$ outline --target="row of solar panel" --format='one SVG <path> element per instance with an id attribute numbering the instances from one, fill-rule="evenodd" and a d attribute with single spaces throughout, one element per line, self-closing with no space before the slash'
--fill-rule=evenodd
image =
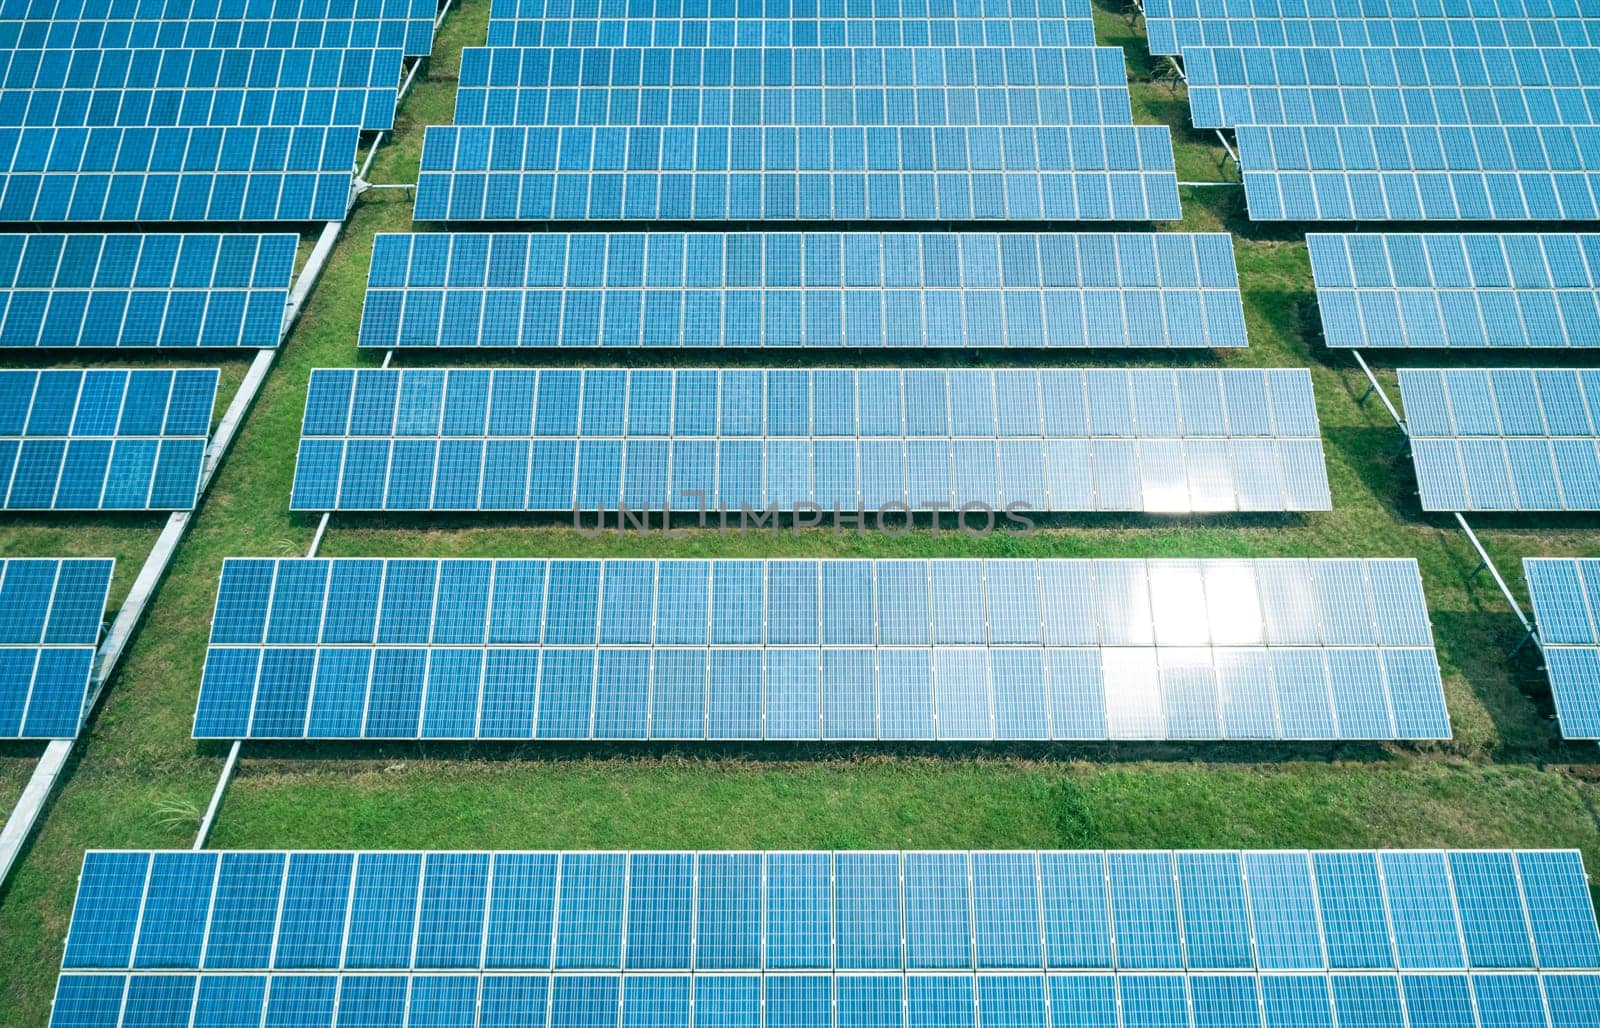
<path id="1" fill-rule="evenodd" d="M 113 560 L 8 559 L 0 562 L 0 738 L 72 737 L 77 734 L 114 564 Z"/>
<path id="2" fill-rule="evenodd" d="M 909 17 L 877 19 L 862 17 L 708 18 L 703 16 L 650 18 L 491 18 L 486 39 L 490 46 L 629 47 L 728 47 L 767 46 L 831 47 L 882 46 L 1021 46 L 1062 48 L 1095 46 L 1097 41 L 1091 18 Z"/>
<path id="3" fill-rule="evenodd" d="M 1147 17 L 1148 45 L 1152 55 L 1179 55 L 1185 48 L 1205 46 L 1292 47 L 1583 47 L 1600 45 L 1600 21 L 1594 18 L 1560 17 L 1495 18 L 1452 15 L 1408 18 L 1375 18 L 1354 14 L 1342 17 L 1241 17 L 1221 13 L 1199 17 Z"/>
<path id="4" fill-rule="evenodd" d="M 1374 86 L 1407 89 L 1432 86 L 1494 87 L 1499 88 L 1600 86 L 1600 48 L 1482 48 L 1186 47 L 1182 56 L 1188 86 L 1227 86 L 1330 87 Z"/>
<path id="5" fill-rule="evenodd" d="M 0 371 L 0 488 L 4 509 L 189 509 L 195 500 L 219 374 L 216 370 L 158 371 L 6 371 Z"/>
<path id="6" fill-rule="evenodd" d="M 1331 506 L 1321 443 L 1315 439 L 893 441 L 624 441 L 614 440 L 348 439 L 302 438 L 290 506 L 295 510 L 524 511 L 532 512 L 627 511 L 715 512 L 760 521 L 774 514 L 878 512 L 887 518 L 954 510 L 977 524 L 1025 523 L 1028 512 L 1139 512 L 1156 513 L 1328 510 Z"/>
<path id="7" fill-rule="evenodd" d="M 1600 170 L 1600 126 L 1478 126 L 1369 127 L 1241 126 L 1237 132 L 1244 172 L 1285 171 L 1402 172 L 1406 171 L 1577 172 Z M 1582 184 L 1586 176 L 1576 174 L 1573 178 Z"/>
<path id="8" fill-rule="evenodd" d="M 901 20 L 929 18 L 944 20 L 1011 19 L 1037 18 L 1091 20 L 1093 10 L 1088 0 L 492 0 L 490 20 L 516 19 L 621 18 L 746 20 L 871 19 Z"/>
<path id="9" fill-rule="evenodd" d="M 1600 469 L 1594 440 L 1492 439 L 1434 439 L 1415 437 L 1411 442 L 1423 509 L 1445 511 L 1583 511 L 1600 509 Z"/>
<path id="10" fill-rule="evenodd" d="M 826 370 L 318 369 L 312 374 L 302 432 L 306 436 L 432 436 L 761 437 L 851 436 L 885 438 L 941 436 L 1082 438 L 1119 436 L 1172 437 L 1270 436 L 1318 438 L 1319 432 L 1309 373 L 1303 369 Z"/>
<path id="11" fill-rule="evenodd" d="M 1579 559 L 1524 558 L 1523 567 L 1562 736 L 1569 739 L 1600 739 L 1600 641 L 1593 626 L 1599 598 L 1600 569 L 1595 561 Z"/>
<path id="12" fill-rule="evenodd" d="M 1583 234 L 1309 234 L 1307 239 L 1325 338 L 1329 347 L 1584 347 L 1600 342 L 1600 236 Z"/>
<path id="13" fill-rule="evenodd" d="M 193 731 L 197 738 L 768 741 L 1333 740 L 1448 739 L 1451 734 L 1436 660 L 1431 649 L 1204 648 L 1001 649 L 949 648 L 643 648 L 441 649 L 332 647 L 214 648 L 208 654 Z"/>
<path id="14" fill-rule="evenodd" d="M 375 243 L 359 341 L 361 346 L 906 346 L 1243 347 L 1246 338 L 1230 240 L 1226 235 L 751 233 L 424 234 L 379 234 Z"/>
<path id="15" fill-rule="evenodd" d="M 247 50 L 178 48 L 141 50 L 91 49 L 15 50 L 0 52 L 0 89 L 46 91 L 271 88 L 374 88 L 399 84 L 403 55 L 397 50 L 332 49 L 261 49 Z"/>
<path id="16" fill-rule="evenodd" d="M 494 172 L 449 170 L 421 173 L 413 213 L 418 221 L 908 221 L 1171 221 L 1182 217 L 1174 171 L 975 172 L 704 172 Z M 434 163 L 449 163 L 447 142 L 424 157 Z"/>
<path id="17" fill-rule="evenodd" d="M 786 561 L 230 559 L 223 567 L 210 645 L 411 644 L 442 646 L 523 645 L 853 645 L 1238 646 L 1242 645 L 1433 646 L 1417 566 L 1411 560 L 886 560 Z"/>
<path id="18" fill-rule="evenodd" d="M 279 342 L 299 238 L 291 234 L 26 234 L 0 235 L 0 347 L 140 348 L 145 347 L 275 347 Z"/>
<path id="19" fill-rule="evenodd" d="M 1576 851 L 1387 851 L 635 852 L 168 852 L 92 850 L 86 854 L 62 964 L 64 969 L 327 970 L 540 969 L 719 970 L 1117 969 L 1121 970 L 1590 969 L 1600 962 L 1600 943 L 1581 858 Z"/>
<path id="20" fill-rule="evenodd" d="M 1461 17 L 1486 19 L 1589 18 L 1600 15 L 1592 0 L 1294 0 L 1286 6 L 1283 0 L 1149 0 L 1149 17 L 1164 18 L 1222 15 L 1229 17 L 1286 18 L 1369 18 L 1373 19 Z"/>
<path id="21" fill-rule="evenodd" d="M 1129 90 L 1123 85 L 1099 87 L 1001 87 L 993 89 L 950 87 L 914 91 L 877 87 L 810 88 L 766 87 L 748 89 L 671 87 L 655 90 L 630 87 L 541 87 L 459 88 L 453 122 L 457 126 L 476 125 L 744 125 L 865 126 L 902 125 L 938 126 L 1133 125 Z"/>
<path id="22" fill-rule="evenodd" d="M 246 19 L 251 17 L 317 19 L 431 17 L 434 12 L 430 0 L 5 0 L 0 16 L 9 19 L 115 20 L 131 18 L 186 21 L 203 18 Z"/>
<path id="23" fill-rule="evenodd" d="M 195 88 L 48 91 L 29 89 L 0 89 L 0 125 L 40 127 L 281 126 L 356 126 L 367 131 L 392 129 L 398 89 L 393 85 L 380 87 L 292 88 L 279 87 L 211 89 Z"/>
<path id="24" fill-rule="evenodd" d="M 1527 171 L 1398 172 L 1369 170 L 1289 171 L 1246 171 L 1242 174 L 1251 219 L 1261 221 L 1589 221 L 1600 219 L 1600 173 Z M 1240 137 L 1257 129 L 1241 127 Z"/>
<path id="25" fill-rule="evenodd" d="M 327 1026 L 351 1024 L 501 1028 L 548 1024 L 557 1028 L 868 1028 L 1113 1028 L 1124 1026 L 1318 1028 L 1366 1024 L 1426 1028 L 1495 1028 L 1585 1028 L 1600 997 L 1600 975 L 1272 975 L 1054 975 L 766 976 L 702 975 L 676 977 L 599 975 L 541 976 L 96 975 L 65 974 L 60 977 L 51 1025 L 135 1026 L 156 1022 L 184 1028 L 225 1024 Z"/>
<path id="26" fill-rule="evenodd" d="M 436 0 L 405 0 L 409 4 L 426 9 L 426 15 L 416 17 L 382 14 L 351 16 L 314 15 L 309 17 L 269 18 L 243 12 L 232 18 L 217 18 L 215 8 L 196 18 L 6 19 L 0 22 L 0 49 L 305 49 L 400 49 L 409 57 L 427 57 L 432 49 Z"/>
<path id="27" fill-rule="evenodd" d="M 1408 89 L 1364 86 L 1319 88 L 1297 87 L 1236 87 L 1192 86 L 1189 91 L 1192 123 L 1197 127 L 1217 128 L 1247 125 L 1351 125 L 1384 126 L 1551 125 L 1592 126 L 1600 122 L 1600 89 L 1506 87 L 1501 89 L 1442 87 Z"/>
<path id="28" fill-rule="evenodd" d="M 462 87 L 641 87 L 647 89 L 681 87 L 935 87 L 1116 86 L 1127 88 L 1123 51 L 1115 47 L 1036 48 L 904 47 L 805 48 L 801 47 L 701 48 L 614 48 L 464 47 L 460 76 Z"/>
<path id="29" fill-rule="evenodd" d="M 1545 369 L 1401 369 L 1399 379 L 1409 430 L 1413 436 L 1600 436 L 1600 372 L 1589 370 Z"/>

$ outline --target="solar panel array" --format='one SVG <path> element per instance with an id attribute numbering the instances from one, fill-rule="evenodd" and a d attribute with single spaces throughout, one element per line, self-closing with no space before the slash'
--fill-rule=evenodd
<path id="1" fill-rule="evenodd" d="M 1595 448 L 1600 441 L 1600 372 L 1557 369 L 1400 369 L 1399 377 L 1423 509 L 1450 511 L 1536 511 L 1600 509 L 1600 459 Z"/>
<path id="2" fill-rule="evenodd" d="M 219 373 L 215 370 L 54 370 L 38 371 L 0 370 L 0 510 L 185 510 L 194 506 Z"/>
<path id="3" fill-rule="evenodd" d="M 1473 348 L 1496 347 L 1575 348 L 1600 344 L 1600 236 L 1585 234 L 1309 234 L 1307 239 L 1325 340 L 1331 348 Z"/>
<path id="4" fill-rule="evenodd" d="M 1562 736 L 1569 739 L 1600 739 L 1600 631 L 1596 627 L 1596 616 L 1600 611 L 1600 561 L 1587 559 L 1524 558 L 1523 567 Z"/>
<path id="5" fill-rule="evenodd" d="M 224 566 L 194 731 L 201 738 L 832 739 L 1298 739 L 1449 738 L 1450 730 L 1419 575 L 1414 561 L 846 560 L 839 561 L 235 560 Z"/>
<path id="6" fill-rule="evenodd" d="M 1290 5 L 1267 0 L 1148 0 L 1143 4 L 1151 53 L 1176 55 L 1191 47 L 1213 46 L 1434 47 L 1564 47 L 1600 45 L 1600 14 L 1587 5 L 1559 0 L 1555 3 L 1526 3 L 1520 0 L 1467 4 L 1362 2 L 1356 5 L 1329 0 Z"/>
<path id="7" fill-rule="evenodd" d="M 0 738 L 72 738 L 78 733 L 114 564 L 113 560 L 0 559 Z"/>
<path id="8" fill-rule="evenodd" d="M 367 130 L 391 129 L 403 57 L 399 50 L 273 49 L 244 50 L 149 49 L 141 50 L 82 49 L 78 50 L 0 50 L 0 126 L 310 126 L 355 125 Z"/>
<path id="9" fill-rule="evenodd" d="M 426 57 L 431 51 L 437 0 L 227 0 L 139 0 L 131 5 L 110 0 L 11 0 L 0 7 L 0 48 L 130 48 L 134 49 L 201 48 L 249 49 L 256 48 L 402 49 L 407 56 Z"/>
<path id="10" fill-rule="evenodd" d="M 1122 50 L 1112 47 L 1063 49 L 861 48 L 628 49 L 470 48 L 464 50 L 454 118 L 455 125 L 1105 125 L 1133 123 Z"/>
<path id="11" fill-rule="evenodd" d="M 800 6 L 786 2 L 648 3 L 637 0 L 610 0 L 578 6 L 546 0 L 498 0 L 491 7 L 489 46 L 721 47 L 732 46 L 1010 46 L 1080 47 L 1096 45 L 1091 5 L 1083 0 L 1041 0 L 1032 3 L 988 2 L 981 4 L 943 0 L 909 5 L 893 0 Z"/>
<path id="12" fill-rule="evenodd" d="M 1519 49 L 1449 48 L 1413 49 L 1355 48 L 1186 48 L 1183 54 L 1193 124 L 1198 127 L 1225 127 L 1244 124 L 1397 125 L 1540 124 L 1593 125 L 1600 121 L 1600 48 Z"/>
<path id="13" fill-rule="evenodd" d="M 1162 1026 L 1385 1024 L 1579 1026 L 1588 1022 L 1600 990 L 1600 946 L 1580 855 L 1574 851 L 824 852 L 718 853 L 92 852 L 86 854 L 52 1024 L 208 1024 L 223 1015 L 242 1023 L 369 1024 L 823 1026 L 1118 1025 Z"/>
<path id="14" fill-rule="evenodd" d="M 996 220 L 1115 221 L 1176 220 L 1180 215 L 1169 130 L 1165 126 L 1102 127 L 499 127 L 430 126 L 427 130 L 415 203 L 416 220 L 489 221 L 743 220 L 942 221 Z"/>
<path id="15" fill-rule="evenodd" d="M 972 509 L 1200 511 L 1329 509 L 1330 501 L 1310 376 L 1306 370 L 722 371 L 318 369 L 312 375 L 291 503 L 295 510 L 506 510 L 533 511 L 705 509 L 798 511 L 805 505 L 853 511 Z"/>
<path id="16" fill-rule="evenodd" d="M 352 127 L 126 128 L 0 128 L 0 222 L 342 221 L 350 199 L 359 129 Z"/>
<path id="17" fill-rule="evenodd" d="M 0 347 L 113 348 L 275 347 L 279 343 L 298 244 L 294 234 L 73 234 L 24 233 L 0 235 Z"/>
<path id="18" fill-rule="evenodd" d="M 1600 220 L 1600 127 L 1394 126 L 1239 126 L 1236 132 L 1251 219 L 1271 221 L 1434 220 Z"/>
<path id="19" fill-rule="evenodd" d="M 1247 341 L 1231 241 L 1227 234 L 733 233 L 380 234 L 376 238 L 359 339 L 362 347 L 1244 347 Z"/>

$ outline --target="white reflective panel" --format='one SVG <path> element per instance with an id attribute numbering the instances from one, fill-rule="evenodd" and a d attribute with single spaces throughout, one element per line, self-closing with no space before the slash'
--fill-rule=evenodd
<path id="1" fill-rule="evenodd" d="M 1211 641 L 1205 586 L 1201 563 L 1197 561 L 1162 560 L 1149 563 L 1150 593 L 1156 644 L 1163 646 L 1202 646 Z"/>
<path id="2" fill-rule="evenodd" d="M 1106 702 L 1106 723 L 1109 736 L 1114 739 L 1161 739 L 1166 737 L 1158 666 L 1155 651 L 1148 649 L 1108 649 L 1103 652 L 1104 679 Z"/>
<path id="3" fill-rule="evenodd" d="M 1184 442 L 1177 440 L 1146 440 L 1139 440 L 1139 463 L 1143 509 L 1150 513 L 1181 513 L 1193 510 L 1194 506 L 1189 493 L 1188 478 L 1184 454 Z"/>
<path id="4" fill-rule="evenodd" d="M 1254 569 L 1248 561 L 1207 561 L 1204 570 L 1206 602 L 1210 620 L 1211 642 L 1218 646 L 1259 644 L 1265 641 L 1265 625 Z"/>

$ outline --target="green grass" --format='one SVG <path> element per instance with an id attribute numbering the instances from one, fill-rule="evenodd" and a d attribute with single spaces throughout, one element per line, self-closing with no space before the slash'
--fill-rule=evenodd
<path id="1" fill-rule="evenodd" d="M 1455 738 L 1424 746 L 1225 746 L 811 747 L 415 745 L 247 746 L 211 840 L 223 847 L 829 847 L 1578 846 L 1600 867 L 1596 748 L 1558 739 L 1542 674 L 1527 654 L 1507 660 L 1521 629 L 1487 578 L 1468 579 L 1477 559 L 1453 524 L 1419 511 L 1409 462 L 1396 454 L 1400 436 L 1377 401 L 1356 402 L 1366 383 L 1345 357 L 1321 348 L 1305 248 L 1294 232 L 1248 223 L 1236 187 L 1186 189 L 1184 229 L 1235 232 L 1251 347 L 1227 355 L 1093 355 L 1093 363 L 1311 367 L 1323 426 L 1335 509 L 1303 517 L 1055 517 L 1035 536 L 976 539 L 924 527 L 900 539 L 824 532 L 583 538 L 558 520 L 526 518 L 336 518 L 322 546 L 325 555 L 591 555 L 1153 556 L 1406 555 L 1419 560 L 1433 616 Z M 88 847 L 188 847 L 221 767 L 224 749 L 189 738 L 217 575 L 225 556 L 303 554 L 316 524 L 287 512 L 299 422 L 311 368 L 377 362 L 354 347 L 373 233 L 412 230 L 407 193 L 377 190 L 361 199 L 311 301 L 213 486 L 24 861 L 0 900 L 0 1025 L 45 1022 L 82 851 Z M 459 47 L 482 39 L 488 0 L 471 0 L 448 18 L 430 68 L 403 106 L 396 135 L 375 160 L 374 182 L 414 182 L 424 124 L 449 122 Z M 1154 82 L 1138 33 L 1119 15 L 1099 12 L 1101 41 L 1128 46 L 1137 120 L 1174 124 L 1180 178 L 1198 181 L 1236 178 L 1215 139 L 1187 128 L 1182 90 Z M 117 554 L 121 596 L 160 525 L 160 519 L 0 521 L 0 554 Z M 1518 558 L 1531 554 L 1600 554 L 1593 518 L 1539 523 L 1485 523 L 1483 537 L 1519 589 Z M 998 363 L 996 354 L 785 354 L 786 363 Z M 0 807 L 13 803 L 40 747 L 0 744 Z M 495 354 L 494 363 L 548 361 L 549 355 Z M 718 361 L 692 353 L 671 363 Z"/>

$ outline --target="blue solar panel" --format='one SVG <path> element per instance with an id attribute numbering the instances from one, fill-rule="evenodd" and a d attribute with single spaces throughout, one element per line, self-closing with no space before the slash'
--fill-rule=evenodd
<path id="1" fill-rule="evenodd" d="M 123 50 L 0 50 L 0 125 L 48 127 L 93 126 L 315 126 L 354 125 L 367 130 L 391 129 L 403 62 L 400 50 L 268 49 L 250 50 L 202 49 Z"/>
<path id="2" fill-rule="evenodd" d="M 784 48 L 634 50 L 630 49 L 469 48 L 464 51 L 454 125 L 1129 125 L 1133 123 L 1122 50 L 1114 48 L 1032 49 L 922 48 L 791 49 Z"/>
<path id="3" fill-rule="evenodd" d="M 1165 126 L 924 128 L 864 127 L 567 127 L 559 128 L 430 126 L 426 134 L 415 208 L 418 221 L 797 220 L 1176 220 L 1180 215 L 1169 130 Z"/>
<path id="4" fill-rule="evenodd" d="M 239 560 L 225 564 L 195 724 L 197 737 L 234 738 L 1082 739 L 1445 738 L 1450 734 L 1420 581 L 1413 561 L 699 561 Z M 977 933 L 981 953 L 1014 945 L 1001 905 Z M 1272 892 L 1287 939 L 1304 926 L 1289 914 L 1292 881 Z M 872 871 L 862 868 L 859 897 L 875 904 Z M 747 625 L 720 615 L 731 609 L 763 613 Z M 849 945 L 875 949 L 869 932 Z"/>
<path id="5" fill-rule="evenodd" d="M 358 128 L 0 128 L 0 222 L 342 221 L 350 201 Z"/>
<path id="6" fill-rule="evenodd" d="M 9 0 L 0 7 L 0 48 L 130 48 L 134 49 L 203 48 L 251 49 L 256 48 L 403 49 L 407 56 L 426 57 L 431 52 L 437 0 L 274 0 L 267 2 L 172 0 L 145 0 L 131 5 L 109 0 Z"/>
<path id="7" fill-rule="evenodd" d="M 0 234 L 0 347 L 113 348 L 276 347 L 281 334 L 299 240 L 294 234 L 183 234 Z"/>
<path id="8" fill-rule="evenodd" d="M 1329 347 L 1376 348 L 1474 348 L 1497 347 L 1574 348 L 1600 345 L 1600 236 L 1584 234 L 1362 234 L 1310 234 L 1307 238 L 1325 339 Z"/>
<path id="9" fill-rule="evenodd" d="M 1423 509 L 1450 511 L 1483 510 L 1513 511 L 1600 510 L 1600 372 L 1557 369 L 1401 369 L 1399 378 Z"/>
<path id="10" fill-rule="evenodd" d="M 1575 3 L 1542 4 L 1511 0 L 1472 4 L 1470 10 L 1448 10 L 1438 4 L 1425 5 L 1364 2 L 1356 5 L 1320 0 L 1287 8 L 1269 0 L 1148 0 L 1144 5 L 1151 53 L 1176 55 L 1191 47 L 1207 46 L 1478 47 L 1546 47 L 1600 45 L 1600 29 L 1590 11 Z"/>
<path id="11" fill-rule="evenodd" d="M 988 505 L 989 509 L 1194 511 L 1327 509 L 1330 503 L 1310 378 L 1304 370 L 819 371 L 329 370 L 313 372 L 292 501 L 301 510 L 661 510 L 792 511 L 801 503 L 827 510 L 905 511 Z"/>
<path id="12" fill-rule="evenodd" d="M 1400 49 L 1378 48 L 1235 48 L 1185 48 L 1183 56 L 1193 124 L 1197 127 L 1256 125 L 1521 125 L 1544 124 L 1593 125 L 1600 121 L 1600 98 L 1594 98 L 1594 87 L 1600 86 L 1600 50 L 1589 48 L 1514 49 L 1458 48 Z"/>
<path id="13" fill-rule="evenodd" d="M 102 618 L 115 561 L 92 559 L 12 559 L 0 561 L 0 738 L 71 738 L 77 735 L 86 699 Z"/>
<path id="14" fill-rule="evenodd" d="M 1296 1025 L 1398 1025 L 1493 1024 L 1578 1028 L 1593 1011 L 1597 933 L 1581 859 L 1576 851 L 1168 853 L 382 853 L 92 851 L 86 855 L 51 1024 L 333 1024 L 336 1003 L 341 1025 L 527 1024 L 686 1025 L 743 1026 L 949 1028 L 953 1025 L 1118 1025 L 1184 1026 Z M 1583 945 L 1586 963 L 1549 963 L 1522 949 L 1520 961 L 1407 971 L 1387 958 L 1346 971 L 1319 962 L 1292 973 L 1246 959 L 1238 971 L 1210 971 L 1187 964 L 1177 935 L 1148 951 L 1140 934 L 1168 909 L 1217 906 L 1228 925 L 1252 918 L 1252 905 L 1236 886 L 1215 897 L 1216 876 L 1184 877 L 1174 861 L 1206 860 L 1228 869 L 1273 860 L 1311 888 L 1313 869 L 1335 856 L 1390 867 L 1453 868 L 1488 860 L 1523 886 L 1492 912 L 1477 905 L 1478 876 L 1443 874 L 1441 899 L 1471 937 L 1480 929 L 1538 935 L 1544 927 Z M 1099 931 L 1118 940 L 1115 950 L 1081 951 L 1050 915 L 1047 868 L 1065 859 L 1081 863 L 1100 889 L 1150 903 L 1133 921 L 1098 910 Z M 1000 963 L 986 962 L 979 946 L 988 895 L 1010 896 L 1020 941 Z M 727 968 L 708 967 L 706 941 L 737 925 L 766 925 L 766 946 L 751 945 Z M 1395 935 L 1405 938 L 1413 928 L 1400 884 L 1385 888 Z M 1339 929 L 1310 921 L 1306 952 L 1335 952 Z M 754 883 L 730 902 L 718 882 L 734 861 Z M 298 941 L 308 920 L 327 925 L 322 951 L 309 955 Z M 515 953 L 484 945 L 510 928 L 531 944 Z M 885 946 L 843 946 L 847 917 L 862 938 L 884 936 Z M 857 905 L 862 873 L 882 880 L 869 905 Z M 551 949 L 550 937 L 597 940 L 599 947 Z M 1256 927 L 1270 912 L 1253 906 Z"/>
<path id="15" fill-rule="evenodd" d="M 1230 236 L 1224 234 L 732 233 L 378 234 L 375 244 L 359 339 L 363 347 L 1041 347 L 1243 347 L 1247 340 Z"/>
<path id="16" fill-rule="evenodd" d="M 1600 127 L 1532 126 L 1343 126 L 1242 126 L 1236 131 L 1250 217 L 1258 221 L 1593 220 L 1600 216 L 1595 187 L 1600 185 Z"/>
<path id="17" fill-rule="evenodd" d="M 492 46 L 904 46 L 1091 46 L 1095 44 L 1091 5 L 1083 0 L 1045 0 L 1035 3 L 986 2 L 982 6 L 937 0 L 931 3 L 904 4 L 896 0 L 873 0 L 869 3 L 829 4 L 798 9 L 788 2 L 692 5 L 608 0 L 582 8 L 540 0 L 500 0 L 491 7 L 488 43 Z"/>
<path id="18" fill-rule="evenodd" d="M 1600 602 L 1600 561 L 1578 559 L 1526 558 L 1523 564 L 1562 735 L 1573 739 L 1600 739 L 1600 634 L 1595 627 L 1596 604 Z"/>
<path id="19" fill-rule="evenodd" d="M 0 492 L 7 510 L 185 510 L 194 506 L 219 374 L 217 370 L 148 370 L 32 371 L 0 370 Z"/>

